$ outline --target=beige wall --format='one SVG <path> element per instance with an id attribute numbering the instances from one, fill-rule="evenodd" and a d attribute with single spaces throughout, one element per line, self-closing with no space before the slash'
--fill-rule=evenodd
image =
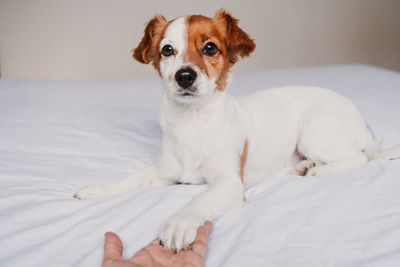
<path id="1" fill-rule="evenodd" d="M 370 64 L 400 70 L 400 0 L 275 0 L 257 1 L 253 0 L 241 1 L 215 0 L 182 1 L 174 0 L 113 0 L 0 0 L 0 64 L 3 77 L 48 78 L 113 78 L 155 75 L 151 67 L 142 65 L 132 59 L 131 52 L 140 39 L 145 23 L 156 13 L 162 13 L 168 20 L 180 15 L 196 13 L 212 16 L 218 8 L 224 7 L 231 11 L 233 15 L 241 20 L 240 25 L 256 39 L 257 48 L 252 57 L 234 67 L 239 71 L 244 71 L 268 68 L 282 68 L 326 64 L 359 63 Z"/>

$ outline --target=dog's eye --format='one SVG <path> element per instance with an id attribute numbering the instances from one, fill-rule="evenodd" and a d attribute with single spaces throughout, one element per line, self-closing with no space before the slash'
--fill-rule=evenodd
<path id="1" fill-rule="evenodd" d="M 168 57 L 174 54 L 174 51 L 171 45 L 166 45 L 162 48 L 161 53 L 161 54 L 167 57 Z"/>
<path id="2" fill-rule="evenodd" d="M 219 51 L 217 46 L 212 42 L 208 42 L 203 48 L 203 54 L 207 55 L 208 56 L 212 56 L 214 55 Z"/>

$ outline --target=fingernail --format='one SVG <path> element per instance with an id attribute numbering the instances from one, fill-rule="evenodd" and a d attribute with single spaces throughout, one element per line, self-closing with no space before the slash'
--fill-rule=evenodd
<path id="1" fill-rule="evenodd" d="M 107 235 L 108 234 L 112 234 L 114 232 L 108 231 L 104 233 L 105 238 Z"/>

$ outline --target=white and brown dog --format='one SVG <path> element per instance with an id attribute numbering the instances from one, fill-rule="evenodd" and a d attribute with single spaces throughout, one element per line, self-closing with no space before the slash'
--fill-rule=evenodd
<path id="1" fill-rule="evenodd" d="M 154 164 L 116 183 L 111 184 L 88 186 L 77 192 L 76 197 L 86 199 L 108 196 L 147 186 L 163 186 L 179 183 L 201 184 L 209 183 L 209 189 L 192 199 L 188 205 L 168 220 L 160 236 L 166 248 L 178 251 L 189 246 L 194 240 L 197 228 L 203 223 L 242 205 L 244 189 L 243 180 L 266 177 L 275 174 L 290 166 L 299 175 L 323 176 L 360 166 L 375 157 L 395 157 L 400 155 L 400 148 L 376 152 L 372 137 L 359 113 L 352 103 L 344 97 L 326 89 L 311 87 L 287 87 L 270 89 L 240 98 L 228 95 L 226 89 L 229 78 L 230 68 L 242 57 L 248 56 L 255 48 L 255 43 L 238 25 L 238 21 L 224 10 L 219 10 L 213 18 L 197 15 L 182 17 L 169 21 L 157 14 L 148 24 L 141 41 L 134 51 L 134 58 L 143 63 L 152 63 L 162 78 L 164 86 L 161 114 L 162 146 Z"/>

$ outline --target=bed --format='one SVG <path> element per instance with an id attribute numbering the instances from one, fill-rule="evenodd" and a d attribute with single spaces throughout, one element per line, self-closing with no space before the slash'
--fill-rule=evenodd
<path id="1" fill-rule="evenodd" d="M 164 188 L 140 189 L 112 197 L 83 201 L 71 197 L 80 188 L 89 184 L 114 182 L 153 162 L 160 144 L 159 107 L 161 99 L 161 84 L 157 77 L 149 78 L 114 80 L 42 80 L 0 79 L 0 266 L 100 266 L 103 255 L 104 232 L 115 231 L 123 240 L 125 257 L 129 257 L 156 237 L 169 217 L 183 207 L 192 197 L 206 189 L 206 185 L 176 185 Z M 301 177 L 292 175 L 269 177 L 246 183 L 246 204 L 241 208 L 216 219 L 209 243 L 206 266 L 308 266 L 375 266 L 400 267 L 400 160 L 376 159 L 361 167 L 327 177 Z M 309 85 L 327 87 L 351 99 L 359 109 L 371 130 L 379 148 L 386 148 L 400 144 L 400 73 L 364 65 L 339 65 L 297 69 L 260 71 L 234 75 L 230 90 L 233 95 L 243 95 L 270 87 L 289 85 Z"/>

